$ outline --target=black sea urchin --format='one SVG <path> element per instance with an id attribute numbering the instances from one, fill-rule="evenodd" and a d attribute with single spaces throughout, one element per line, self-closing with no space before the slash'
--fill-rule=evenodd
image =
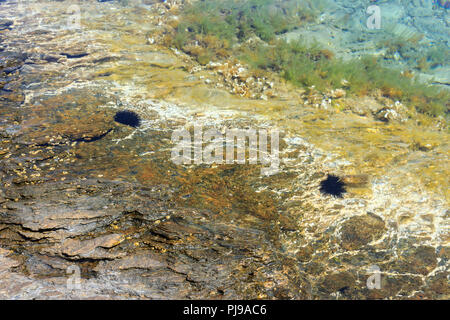
<path id="1" fill-rule="evenodd" d="M 341 198 L 343 197 L 343 195 L 346 191 L 344 182 L 342 182 L 340 178 L 334 175 L 328 175 L 327 179 L 321 181 L 320 186 L 320 191 L 324 194 L 326 194 Z"/>
<path id="2" fill-rule="evenodd" d="M 124 110 L 125 111 L 120 111 L 115 114 L 114 120 L 119 123 L 130 126 L 135 128 L 139 126 L 141 121 L 139 115 L 132 111 Z"/>

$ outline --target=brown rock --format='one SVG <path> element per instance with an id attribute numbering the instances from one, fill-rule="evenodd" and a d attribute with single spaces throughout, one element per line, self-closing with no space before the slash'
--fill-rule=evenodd
<path id="1" fill-rule="evenodd" d="M 96 269 L 97 271 L 102 270 L 115 270 L 138 269 L 153 269 L 168 266 L 161 258 L 154 254 L 150 252 L 142 252 L 129 256 L 109 262 L 102 261 Z"/>
<path id="2" fill-rule="evenodd" d="M 414 273 L 418 273 L 424 275 L 426 275 L 434 269 L 436 268 L 437 264 L 437 258 L 436 249 L 432 247 L 426 246 L 421 246 L 412 249 L 405 253 L 402 260 L 405 262 L 405 266 L 409 272 Z"/>
<path id="3" fill-rule="evenodd" d="M 385 225 L 382 219 L 376 215 L 368 214 L 369 215 L 358 216 L 352 217 L 344 222 L 340 230 L 341 234 L 340 238 L 342 247 L 347 250 L 353 250 L 358 249 L 369 243 L 374 240 L 379 239 L 383 235 L 386 230 Z"/>
<path id="4" fill-rule="evenodd" d="M 356 278 L 352 273 L 348 272 L 341 272 L 339 273 L 335 273 L 327 275 L 323 280 L 320 285 L 320 290 L 329 294 L 338 291 L 344 291 L 349 289 L 355 285 Z"/>
<path id="5" fill-rule="evenodd" d="M 123 239 L 122 235 L 118 234 L 111 234 L 109 235 L 101 236 L 93 239 L 82 241 L 71 239 L 64 241 L 61 247 L 61 252 L 67 256 L 71 256 L 90 257 L 96 248 L 111 248 L 119 244 Z"/>

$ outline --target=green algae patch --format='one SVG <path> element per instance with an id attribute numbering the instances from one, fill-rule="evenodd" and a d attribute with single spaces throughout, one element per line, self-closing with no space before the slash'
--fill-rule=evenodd
<path id="1" fill-rule="evenodd" d="M 348 61 L 335 58 L 327 51 L 318 47 L 311 47 L 304 44 L 300 41 L 287 42 L 283 40 L 274 41 L 271 45 L 260 45 L 256 49 L 243 47 L 242 59 L 255 68 L 267 70 L 278 73 L 287 80 L 301 87 L 309 87 L 313 86 L 321 91 L 325 91 L 331 88 L 344 88 L 350 93 L 356 96 L 364 96 L 379 90 L 384 97 L 405 102 L 417 111 L 434 117 L 448 114 L 449 108 L 450 93 L 444 89 L 440 89 L 407 77 L 399 71 L 386 67 L 375 57 L 368 56 Z"/>
<path id="2" fill-rule="evenodd" d="M 190 40 L 194 39 L 195 35 L 214 35 L 218 40 L 231 42 L 245 40 L 254 35 L 266 41 L 272 40 L 278 34 L 292 30 L 302 24 L 315 18 L 319 11 L 318 9 L 323 1 L 306 1 L 301 4 L 297 1 L 289 0 L 283 2 L 270 0 L 251 0 L 245 1 L 226 0 L 222 1 L 198 1 L 184 8 L 183 13 L 183 18 L 177 28 L 178 34 L 177 33 L 176 43 L 180 48 Z"/>
<path id="3" fill-rule="evenodd" d="M 408 70 L 399 70 L 385 65 L 380 58 L 373 56 L 366 56 L 346 61 L 335 57 L 334 52 L 316 45 L 308 45 L 301 41 L 288 41 L 279 39 L 278 35 L 291 31 L 316 18 L 321 11 L 321 2 L 305 2 L 301 4 L 291 1 L 278 2 L 273 0 L 225 1 L 198 1 L 184 7 L 177 26 L 168 33 L 166 42 L 194 57 L 203 66 L 212 61 L 221 60 L 231 57 L 237 57 L 252 67 L 252 71 L 255 75 L 261 71 L 278 74 L 289 82 L 301 87 L 314 87 L 324 92 L 334 88 L 343 88 L 349 93 L 355 96 L 364 96 L 377 92 L 390 99 L 402 101 L 412 109 L 432 117 L 449 115 L 450 91 L 421 82 Z M 444 63 L 443 57 L 447 51 L 442 52 L 436 49 L 428 52 L 425 59 L 433 65 L 439 65 Z M 402 45 L 396 42 L 384 44 L 391 50 Z"/>

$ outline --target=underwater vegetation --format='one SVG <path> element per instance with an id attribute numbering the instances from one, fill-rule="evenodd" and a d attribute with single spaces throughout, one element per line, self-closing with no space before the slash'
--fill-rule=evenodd
<path id="1" fill-rule="evenodd" d="M 320 189 L 321 193 L 329 195 L 336 197 L 342 198 L 344 193 L 346 192 L 345 185 L 345 183 L 338 177 L 334 175 L 330 174 L 325 180 L 321 181 L 320 185 Z"/>
<path id="2" fill-rule="evenodd" d="M 297 28 L 309 21 L 313 21 L 321 12 L 322 1 L 302 1 L 250 0 L 246 1 L 226 0 L 210 0 L 208 1 L 197 1 L 185 8 L 181 14 L 172 34 L 168 35 L 170 44 L 196 58 L 199 63 L 204 65 L 215 60 L 237 57 L 252 67 L 255 74 L 263 72 L 274 72 L 296 85 L 303 87 L 314 87 L 319 90 L 324 91 L 335 88 L 344 88 L 351 94 L 358 96 L 380 93 L 385 97 L 400 101 L 419 112 L 432 116 L 449 116 L 450 92 L 418 81 L 410 70 L 402 71 L 385 65 L 382 58 L 372 56 L 346 61 L 335 57 L 333 52 L 315 45 L 307 45 L 300 40 L 288 42 L 278 38 L 279 35 Z M 431 48 L 424 54 L 411 49 L 419 39 L 392 39 L 387 42 L 380 44 L 387 48 L 387 55 L 400 54 L 406 61 L 410 60 L 414 62 L 418 71 L 423 71 L 447 63 L 449 52 L 447 46 L 436 46 Z"/>
<path id="3" fill-rule="evenodd" d="M 274 39 L 276 35 L 295 29 L 303 23 L 315 19 L 316 16 L 323 1 L 309 1 L 287 0 L 283 1 L 267 0 L 252 0 L 242 1 L 238 0 L 206 1 L 201 0 L 196 2 L 185 9 L 183 15 L 183 20 L 178 27 L 178 31 L 182 33 L 186 38 L 184 41 L 192 40 L 196 34 L 207 35 L 214 35 L 223 40 L 226 40 L 230 42 L 246 40 L 254 35 L 265 41 L 269 41 Z"/>
<path id="4" fill-rule="evenodd" d="M 295 29 L 306 22 L 314 20 L 319 12 L 323 1 L 313 1 L 307 0 L 303 1 L 293 0 L 280 1 L 270 0 L 253 0 L 241 1 L 237 0 L 207 1 L 201 0 L 187 6 L 183 11 L 181 21 L 176 27 L 176 32 L 172 44 L 178 48 L 197 57 L 199 62 L 205 64 L 211 60 L 214 56 L 225 57 L 230 55 L 233 45 L 243 42 L 254 36 L 264 41 L 271 42 L 278 35 Z M 195 45 L 200 44 L 200 49 Z"/>
<path id="5" fill-rule="evenodd" d="M 425 71 L 444 65 L 449 62 L 450 50 L 444 43 L 437 43 L 424 50 L 417 50 L 421 38 L 416 36 L 414 37 L 406 37 L 399 35 L 391 35 L 388 40 L 381 41 L 377 45 L 378 49 L 385 48 L 386 50 L 385 59 L 390 60 L 396 60 L 400 56 L 408 65 L 415 66 L 415 69 L 421 71 Z"/>
<path id="6" fill-rule="evenodd" d="M 139 126 L 141 121 L 139 115 L 132 111 L 126 110 L 122 111 L 120 111 L 116 113 L 114 117 L 114 121 L 115 121 L 122 124 L 130 126 L 135 128 Z"/>
<path id="7" fill-rule="evenodd" d="M 420 112 L 434 116 L 443 115 L 449 112 L 449 91 L 440 90 L 435 87 L 429 86 L 406 74 L 383 65 L 378 57 L 368 56 L 353 60 L 345 61 L 335 58 L 327 52 L 316 47 L 309 47 L 298 41 L 287 42 L 280 40 L 273 46 L 262 46 L 256 50 L 244 50 L 244 60 L 255 67 L 278 72 L 287 80 L 295 84 L 308 87 L 313 86 L 320 90 L 344 87 L 349 93 L 359 96 L 363 96 L 379 90 L 383 96 L 406 103 Z M 346 83 L 341 83 L 344 78 Z"/>

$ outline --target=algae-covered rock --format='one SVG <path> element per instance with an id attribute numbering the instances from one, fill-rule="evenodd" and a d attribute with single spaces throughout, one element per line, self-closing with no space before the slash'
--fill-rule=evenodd
<path id="1" fill-rule="evenodd" d="M 350 288 L 355 285 L 356 279 L 355 275 L 350 272 L 341 272 L 339 273 L 335 273 L 325 276 L 323 280 L 320 285 L 320 290 L 329 294 L 340 291 L 339 292 L 343 293 Z"/>
<path id="2" fill-rule="evenodd" d="M 436 249 L 432 247 L 428 246 L 417 246 L 419 247 L 412 248 L 403 253 L 398 262 L 397 266 L 400 272 L 406 272 L 418 274 L 426 275 L 436 268 L 437 264 L 437 258 Z"/>
<path id="3" fill-rule="evenodd" d="M 340 231 L 340 235 L 341 245 L 344 249 L 351 250 L 359 249 L 372 241 L 379 239 L 386 231 L 385 224 L 381 218 L 375 215 L 369 214 L 366 215 L 353 217 L 345 221 L 342 225 Z"/>

